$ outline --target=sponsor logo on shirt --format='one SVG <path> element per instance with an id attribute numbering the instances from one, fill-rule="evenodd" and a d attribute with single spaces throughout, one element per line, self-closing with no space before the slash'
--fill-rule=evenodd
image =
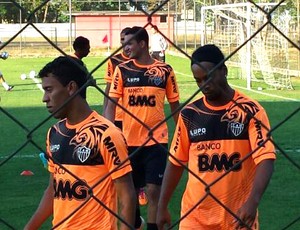
<path id="1" fill-rule="evenodd" d="M 119 158 L 117 150 L 114 143 L 112 141 L 110 136 L 106 137 L 103 141 L 103 142 L 109 153 L 110 153 L 113 160 L 113 164 L 116 165 L 120 165 L 121 163 L 120 158 Z"/>
<path id="2" fill-rule="evenodd" d="M 203 150 L 207 151 L 208 150 L 212 150 L 221 149 L 221 144 L 219 143 L 201 143 L 197 145 L 197 150 L 199 151 L 203 151 Z"/>
<path id="3" fill-rule="evenodd" d="M 53 182 L 54 184 L 54 196 L 56 199 L 60 199 L 64 200 L 66 199 L 70 200 L 74 199 L 79 200 L 84 200 L 87 198 L 89 189 L 84 181 L 82 181 L 78 180 L 72 183 L 68 180 L 65 181 L 61 179 L 57 181 L 55 178 Z"/>
<path id="4" fill-rule="evenodd" d="M 143 92 L 143 88 L 139 88 L 141 87 L 137 88 L 130 88 L 126 89 L 128 90 L 128 93 L 139 93 Z"/>
<path id="5" fill-rule="evenodd" d="M 173 93 L 178 93 L 177 87 L 175 86 L 177 86 L 175 81 L 175 77 L 173 76 L 171 76 L 171 80 L 173 89 Z"/>
<path id="6" fill-rule="evenodd" d="M 140 78 L 139 77 L 136 77 L 132 78 L 127 78 L 127 82 L 131 83 L 135 83 L 140 81 Z"/>
<path id="7" fill-rule="evenodd" d="M 206 128 L 198 128 L 196 129 L 190 130 L 190 134 L 192 137 L 204 135 L 206 134 Z"/>
<path id="8" fill-rule="evenodd" d="M 200 172 L 213 171 L 227 171 L 231 169 L 234 171 L 238 171 L 240 170 L 242 165 L 241 164 L 237 165 L 236 164 L 240 162 L 240 153 L 236 152 L 230 155 L 229 155 L 225 153 L 221 154 L 215 154 L 211 155 L 205 154 L 199 154 L 198 157 L 198 167 Z M 231 168 L 235 165 L 234 169 Z"/>
<path id="9" fill-rule="evenodd" d="M 263 145 L 264 140 L 262 132 L 262 126 L 260 121 L 259 120 L 255 120 L 255 126 L 257 134 L 257 145 L 260 146 L 264 146 L 264 143 Z"/>
<path id="10" fill-rule="evenodd" d="M 113 84 L 113 88 L 115 91 L 118 87 L 119 73 L 117 72 L 115 76 L 115 78 Z"/>
<path id="11" fill-rule="evenodd" d="M 131 106 L 144 106 L 155 107 L 156 105 L 156 100 L 155 95 L 149 95 L 151 96 L 143 95 L 130 95 L 129 97 L 128 104 Z"/>

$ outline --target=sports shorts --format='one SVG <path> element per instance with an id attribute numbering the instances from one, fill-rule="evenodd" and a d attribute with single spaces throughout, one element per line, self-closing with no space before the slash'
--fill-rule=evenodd
<path id="1" fill-rule="evenodd" d="M 168 154 L 168 144 L 155 144 L 155 145 L 139 147 L 133 146 L 128 146 L 128 151 L 130 158 L 133 171 L 132 172 L 133 180 L 135 188 L 141 188 L 146 186 L 146 184 L 150 184 L 161 185 L 162 183 L 164 172 L 166 167 L 166 163 Z"/>

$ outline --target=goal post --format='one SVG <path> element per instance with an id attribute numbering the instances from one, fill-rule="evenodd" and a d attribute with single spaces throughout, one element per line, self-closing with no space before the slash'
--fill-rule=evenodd
<path id="1" fill-rule="evenodd" d="M 293 89 L 290 78 L 289 67 L 288 41 L 279 33 L 272 26 L 268 25 L 266 13 L 253 4 L 249 3 L 242 3 L 207 6 L 201 8 L 201 22 L 202 28 L 201 45 L 212 43 L 220 47 L 224 54 L 228 55 L 233 52 L 237 52 L 227 62 L 228 66 L 236 67 L 239 71 L 238 77 L 246 80 L 247 89 L 251 89 L 253 81 L 260 81 L 265 83 L 269 88 L 276 89 Z M 289 33 L 288 20 L 281 11 L 275 10 L 272 14 L 272 23 L 285 34 Z M 267 12 L 278 3 L 259 3 L 258 5 Z M 256 34 L 250 41 L 246 42 L 253 34 Z M 285 20 L 280 20 L 283 16 Z"/>

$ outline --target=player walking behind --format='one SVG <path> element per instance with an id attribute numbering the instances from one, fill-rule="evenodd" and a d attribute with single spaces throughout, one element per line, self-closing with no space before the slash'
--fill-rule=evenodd
<path id="1" fill-rule="evenodd" d="M 200 230 L 259 229 L 257 208 L 273 172 L 273 163 L 276 157 L 274 147 L 268 136 L 270 125 L 265 111 L 260 104 L 230 87 L 227 81 L 227 68 L 224 62 L 224 57 L 219 48 L 213 45 L 206 45 L 197 49 L 192 56 L 191 68 L 195 79 L 204 96 L 184 107 L 180 113 L 170 150 L 171 155 L 168 162 L 163 181 L 157 216 L 157 222 L 159 229 L 164 229 L 164 224 L 170 224 L 171 219 L 167 206 L 184 170 L 183 165 L 187 165 L 190 171 L 186 187 L 181 204 L 181 215 L 182 219 L 179 226 L 181 230 Z"/>
<path id="2" fill-rule="evenodd" d="M 53 228 L 58 229 L 86 230 L 95 229 L 117 229 L 117 218 L 111 212 L 118 214 L 127 224 L 120 222 L 120 229 L 132 229 L 134 225 L 136 197 L 132 179 L 130 162 L 127 160 L 128 156 L 125 140 L 120 130 L 109 121 L 90 108 L 86 100 L 86 86 L 88 73 L 77 59 L 66 57 L 58 57 L 44 67 L 39 74 L 42 80 L 42 86 L 45 91 L 43 99 L 49 112 L 56 118 L 61 119 L 49 129 L 47 137 L 47 147 L 48 169 L 50 173 L 49 185 L 47 187 L 36 211 L 25 227 L 25 230 L 38 229 L 49 216 L 53 215 Z"/>
<path id="3" fill-rule="evenodd" d="M 125 50 L 125 46 L 123 46 L 122 50 L 123 51 L 115 55 L 108 60 L 106 72 L 104 78 L 106 82 L 105 94 L 108 95 L 111 84 L 114 71 L 117 65 L 125 61 L 128 61 L 129 59 L 128 55 Z M 117 106 L 116 108 L 115 119 L 114 124 L 122 130 L 122 115 L 124 112 L 121 108 Z M 127 27 L 121 31 L 120 35 L 120 39 L 121 45 L 125 45 L 124 44 L 125 33 L 131 28 Z M 108 98 L 104 96 L 103 109 L 103 115 L 105 116 Z M 119 100 L 119 104 L 123 104 L 121 100 Z"/>
<path id="4" fill-rule="evenodd" d="M 179 105 L 179 94 L 174 72 L 170 65 L 164 63 L 151 58 L 149 51 L 149 37 L 147 31 L 141 27 L 132 27 L 125 35 L 125 48 L 129 53 L 130 60 L 118 65 L 115 70 L 110 90 L 109 95 L 114 102 L 110 100 L 108 102 L 106 115 L 109 120 L 114 121 L 116 104 L 121 97 L 123 105 L 130 113 L 124 112 L 123 117 L 123 132 L 127 141 L 133 169 L 133 178 L 137 194 L 138 195 L 139 189 L 146 186 L 148 200 L 147 219 L 147 230 L 157 229 L 156 222 L 157 204 L 166 163 L 167 152 L 168 134 L 167 125 L 165 121 L 164 108 L 165 97 L 168 99 L 176 123 L 178 114 L 175 112 Z M 137 208 L 135 228 L 139 229 L 141 225 L 140 212 L 138 202 Z"/>
<path id="5" fill-rule="evenodd" d="M 76 38 L 73 43 L 73 48 L 75 52 L 74 53 L 74 57 L 75 57 L 81 60 L 85 57 L 87 57 L 90 52 L 90 43 L 89 39 L 86 38 L 82 36 L 80 36 Z"/>

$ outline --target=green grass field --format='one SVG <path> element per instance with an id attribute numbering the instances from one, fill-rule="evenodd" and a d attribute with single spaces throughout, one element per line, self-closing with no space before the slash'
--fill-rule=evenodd
<path id="1" fill-rule="evenodd" d="M 45 147 L 45 136 L 48 128 L 56 121 L 52 118 L 48 119 L 49 115 L 42 102 L 42 93 L 37 84 L 39 79 L 31 79 L 21 80 L 19 76 L 23 73 L 27 74 L 32 70 L 39 71 L 51 58 L 10 58 L 5 61 L 0 60 L 1 64 L 1 70 L 9 84 L 16 85 L 12 92 L 6 92 L 1 86 L 0 91 L 1 102 L 0 121 L 0 140 L 0 176 L 1 184 L 0 229 L 22 229 L 38 205 L 39 201 L 48 182 L 48 172 L 43 167 L 38 155 Z M 288 229 L 300 229 L 300 220 L 292 222 L 300 218 L 300 123 L 300 79 L 292 78 L 295 90 L 291 91 L 285 90 L 270 90 L 262 83 L 263 91 L 249 90 L 245 89 L 246 81 L 234 78 L 229 69 L 229 82 L 243 92 L 261 102 L 268 113 L 273 130 L 273 137 L 277 145 L 288 157 L 279 151 L 272 179 L 259 207 L 261 228 L 265 230 Z M 167 62 L 171 64 L 176 72 L 181 96 L 181 102 L 186 101 L 198 89 L 193 79 L 190 70 L 190 64 L 188 59 L 171 56 L 167 56 Z M 181 194 L 185 186 L 186 174 L 178 187 L 170 205 L 173 220 L 177 219 L 179 215 Z M 89 88 L 88 93 L 88 100 L 94 109 L 102 113 L 103 94 L 94 88 Z M 106 66 L 101 66 L 93 75 L 102 90 L 105 86 L 103 77 Z M 102 61 L 104 57 L 87 57 L 85 61 L 88 69 L 92 70 Z M 19 175 L 24 170 L 31 170 L 35 176 L 28 177 Z M 174 121 L 169 120 L 170 140 L 174 130 Z M 50 220 L 40 229 L 51 229 Z M 166 105 L 166 115 L 170 114 L 169 107 Z M 142 211 L 145 218 L 145 207 Z"/>

